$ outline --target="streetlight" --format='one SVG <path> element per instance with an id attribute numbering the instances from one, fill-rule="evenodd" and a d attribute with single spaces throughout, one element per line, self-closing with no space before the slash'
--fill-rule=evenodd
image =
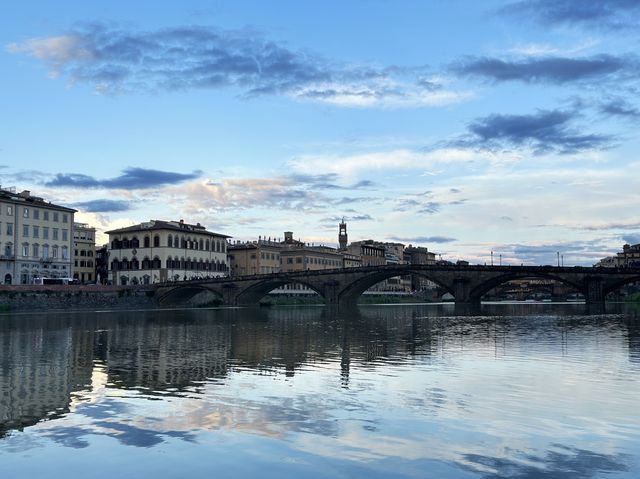
<path id="1" fill-rule="evenodd" d="M 560 267 L 560 254 L 561 253 L 557 252 L 557 266 Z"/>
<path id="2" fill-rule="evenodd" d="M 493 266 L 493 251 L 491 251 L 491 266 Z"/>

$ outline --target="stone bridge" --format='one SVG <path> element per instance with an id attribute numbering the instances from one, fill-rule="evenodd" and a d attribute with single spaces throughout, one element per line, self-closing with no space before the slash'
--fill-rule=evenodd
<path id="1" fill-rule="evenodd" d="M 586 302 L 590 304 L 603 304 L 605 296 L 626 284 L 640 281 L 640 269 L 629 269 L 582 267 L 529 266 L 468 266 L 446 265 L 388 265 L 367 267 L 280 273 L 168 283 L 155 285 L 157 302 L 167 305 L 184 303 L 197 294 L 206 291 L 215 294 L 225 305 L 255 305 L 267 294 L 274 289 L 292 283 L 305 285 L 319 294 L 328 305 L 352 305 L 356 303 L 360 295 L 372 286 L 391 277 L 410 275 L 419 275 L 439 285 L 454 296 L 456 304 L 470 304 L 479 303 L 483 295 L 496 286 L 511 280 L 529 278 L 539 278 L 555 280 L 568 285 L 584 295 Z"/>

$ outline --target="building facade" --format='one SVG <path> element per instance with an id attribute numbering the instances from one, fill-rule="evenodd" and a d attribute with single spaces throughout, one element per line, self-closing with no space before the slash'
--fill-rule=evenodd
<path id="1" fill-rule="evenodd" d="M 618 262 L 618 266 L 624 268 L 629 267 L 636 268 L 640 268 L 640 243 L 634 245 L 624 244 L 622 252 L 617 253 Z"/>
<path id="2" fill-rule="evenodd" d="M 83 223 L 73 223 L 73 239 L 74 243 L 73 256 L 74 267 L 73 271 L 73 279 L 82 284 L 88 283 L 92 283 L 96 281 L 95 247 L 95 228 Z"/>
<path id="3" fill-rule="evenodd" d="M 258 241 L 248 242 L 237 242 L 228 246 L 228 256 L 231 276 L 238 276 L 274 273 L 280 272 L 280 254 L 282 250 L 282 243 L 260 238 Z"/>
<path id="4" fill-rule="evenodd" d="M 153 220 L 128 227 L 106 232 L 109 237 L 108 253 L 109 279 L 113 284 L 146 284 L 171 281 L 178 281 L 227 276 L 229 271 L 227 256 L 227 235 L 211 232 L 199 223 L 195 225 L 186 223 L 182 220 L 174 221 Z"/>
<path id="5" fill-rule="evenodd" d="M 26 190 L 16 194 L 15 188 L 7 189 L 0 188 L 0 281 L 4 284 L 32 284 L 36 278 L 73 278 L 73 265 L 71 257 L 73 242 L 73 223 L 76 210 L 50 203 L 39 197 L 33 196 Z"/>

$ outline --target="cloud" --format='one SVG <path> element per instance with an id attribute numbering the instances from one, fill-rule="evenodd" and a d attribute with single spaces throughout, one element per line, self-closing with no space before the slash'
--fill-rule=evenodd
<path id="1" fill-rule="evenodd" d="M 88 175 L 80 174 L 56 174 L 54 179 L 44 182 L 45 186 L 56 187 L 91 188 L 126 189 L 147 189 L 167 185 L 179 183 L 200 177 L 202 173 L 201 171 L 195 171 L 187 174 L 140 168 L 128 168 L 123 171 L 123 174 L 115 178 L 100 180 Z"/>
<path id="2" fill-rule="evenodd" d="M 120 200 L 98 199 L 94 200 L 76 203 L 73 206 L 86 212 L 94 213 L 115 212 L 121 212 L 130 210 L 131 206 L 128 201 Z"/>
<path id="3" fill-rule="evenodd" d="M 638 24 L 637 15 L 640 11 L 640 4 L 635 0 L 590 0 L 586 1 L 566 0 L 524 0 L 515 2 L 503 8 L 502 13 L 510 15 L 515 15 L 527 19 L 532 18 L 546 26 L 555 24 L 578 25 L 601 28 L 620 28 L 631 27 Z"/>
<path id="4" fill-rule="evenodd" d="M 640 110 L 619 97 L 608 101 L 600 105 L 600 112 L 606 115 L 624 117 L 631 119 L 635 119 L 640 118 Z"/>
<path id="5" fill-rule="evenodd" d="M 343 220 L 348 223 L 350 222 L 373 221 L 375 220 L 371 215 L 367 214 L 356 214 L 349 216 L 333 216 L 324 218 L 319 221 L 322 223 L 328 225 L 336 225 L 343 221 Z"/>
<path id="6" fill-rule="evenodd" d="M 406 243 L 436 243 L 440 244 L 453 242 L 458 240 L 455 238 L 448 237 L 442 236 L 426 236 L 404 237 L 399 237 L 395 236 L 390 238 L 391 240 Z"/>
<path id="7" fill-rule="evenodd" d="M 133 91 L 149 92 L 233 88 L 246 97 L 266 95 L 285 95 L 298 99 L 316 101 L 341 106 L 362 107 L 381 106 L 398 107 L 433 106 L 459 102 L 469 97 L 471 93 L 445 90 L 437 79 L 427 77 L 428 68 L 422 65 L 411 67 L 354 65 L 338 64 L 308 52 L 293 50 L 263 37 L 254 30 L 226 30 L 194 26 L 179 27 L 150 31 L 130 31 L 99 24 L 93 24 L 76 28 L 63 35 L 44 38 L 34 38 L 7 46 L 8 52 L 28 55 L 47 63 L 53 77 L 65 76 L 72 84 L 78 82 L 91 84 L 100 92 L 112 94 Z"/>
<path id="8" fill-rule="evenodd" d="M 182 187 L 173 189 L 173 193 L 176 197 L 187 196 L 190 204 L 199 205 L 198 208 L 218 210 L 223 209 L 252 209 L 257 208 L 293 210 L 309 210 L 314 208 L 323 207 L 328 204 L 326 196 L 310 188 L 306 185 L 297 185 L 287 176 L 271 178 L 238 178 L 224 179 L 218 182 L 196 183 L 191 183 Z"/>
<path id="9" fill-rule="evenodd" d="M 591 231 L 618 230 L 640 230 L 640 222 L 608 222 L 610 223 L 605 223 L 586 225 L 578 226 L 574 228 L 576 229 Z"/>
<path id="10" fill-rule="evenodd" d="M 589 134 L 583 134 L 571 126 L 571 122 L 578 116 L 577 112 L 556 110 L 538 110 L 535 114 L 527 115 L 510 115 L 494 114 L 478 119 L 469 126 L 469 130 L 474 136 L 469 143 L 472 145 L 491 148 L 502 147 L 505 143 L 514 146 L 528 146 L 538 153 L 542 153 L 555 151 L 561 153 L 574 153 L 586 150 L 605 149 L 611 145 L 613 137 L 607 135 Z"/>
<path id="11" fill-rule="evenodd" d="M 636 234 L 633 234 L 623 235 L 622 238 L 626 243 L 631 244 L 640 244 L 640 233 Z"/>
<path id="12" fill-rule="evenodd" d="M 629 58 L 609 55 L 599 55 L 585 58 L 570 58 L 556 57 L 530 58 L 520 61 L 509 61 L 496 58 L 480 57 L 469 58 L 450 66 L 453 71 L 461 75 L 482 77 L 495 82 L 512 81 L 534 82 L 560 84 L 585 80 L 599 81 L 612 75 L 625 70 L 636 69 L 636 61 Z"/>
<path id="13" fill-rule="evenodd" d="M 288 161 L 287 166 L 297 171 L 312 174 L 318 171 L 332 172 L 344 177 L 351 177 L 363 171 L 370 173 L 376 171 L 391 170 L 396 171 L 404 169 L 428 169 L 436 165 L 451 164 L 463 164 L 478 161 L 494 164 L 511 163 L 519 159 L 512 153 L 499 153 L 487 150 L 479 151 L 470 149 L 468 143 L 458 143 L 449 147 L 418 150 L 414 149 L 402 148 L 386 151 L 374 151 L 341 155 L 332 154 L 326 155 L 302 155 Z"/>
<path id="14" fill-rule="evenodd" d="M 312 175 L 308 174 L 292 174 L 285 177 L 291 180 L 292 183 L 297 183 L 303 185 L 307 185 L 315 189 L 340 190 L 349 190 L 371 188 L 377 185 L 373 181 L 367 180 L 361 180 L 353 184 L 344 186 L 336 183 L 339 179 L 339 175 L 334 173 Z"/>

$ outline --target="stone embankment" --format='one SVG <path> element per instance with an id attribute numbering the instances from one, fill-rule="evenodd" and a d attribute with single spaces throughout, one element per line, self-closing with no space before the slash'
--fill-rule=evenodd
<path id="1" fill-rule="evenodd" d="M 151 308 L 157 307 L 154 297 L 156 292 L 151 287 L 132 286 L 72 285 L 46 285 L 42 286 L 28 285 L 1 285 L 0 290 L 0 311 L 75 310 L 120 309 Z"/>

